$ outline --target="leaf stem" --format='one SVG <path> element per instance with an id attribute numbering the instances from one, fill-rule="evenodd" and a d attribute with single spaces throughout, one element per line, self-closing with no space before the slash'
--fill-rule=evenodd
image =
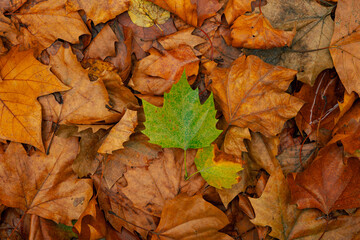
<path id="1" fill-rule="evenodd" d="M 195 175 L 201 172 L 199 171 L 197 171 L 195 172 L 189 176 L 185 178 L 186 182 L 188 180 Z"/>

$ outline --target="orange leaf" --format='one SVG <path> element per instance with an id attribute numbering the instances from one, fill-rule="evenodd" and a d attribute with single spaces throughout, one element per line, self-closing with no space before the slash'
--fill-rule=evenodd
<path id="1" fill-rule="evenodd" d="M 222 6 L 217 0 L 195 0 L 197 1 L 191 0 L 150 0 L 150 1 L 163 8 L 179 16 L 183 20 L 187 23 L 196 27 L 201 26 L 204 20 L 211 17 L 215 15 L 216 13 Z"/>
<path id="2" fill-rule="evenodd" d="M 229 24 L 230 24 L 237 18 L 241 15 L 245 14 L 247 12 L 251 12 L 252 10 L 252 8 L 251 3 L 255 0 L 229 0 L 225 8 L 224 13 L 226 19 L 228 23 Z"/>
<path id="3" fill-rule="evenodd" d="M 337 144 L 331 144 L 321 149 L 318 155 L 309 167 L 303 172 L 297 173 L 296 178 L 292 175 L 288 175 L 288 179 L 291 192 L 292 202 L 297 204 L 299 209 L 312 208 L 319 208 L 323 213 L 328 214 L 334 210 L 356 208 L 360 206 L 360 175 L 358 174 L 360 170 L 360 161 L 356 158 L 348 158 L 344 157 L 344 152 L 342 147 L 337 146 Z"/>
<path id="4" fill-rule="evenodd" d="M 168 51 L 164 51 L 164 55 L 152 47 L 149 51 L 150 55 L 140 61 L 135 65 L 135 69 L 132 78 L 129 83 L 130 86 L 143 94 L 156 95 L 161 95 L 165 92 L 169 91 L 173 84 L 179 80 L 185 68 L 187 76 L 192 76 L 197 75 L 199 68 L 199 60 L 193 52 L 192 48 L 186 45 L 180 45 L 179 47 Z"/>
<path id="5" fill-rule="evenodd" d="M 97 152 L 102 153 L 112 154 L 112 152 L 119 149 L 124 148 L 123 143 L 129 140 L 130 135 L 133 133 L 135 128 L 137 124 L 137 111 L 127 110 L 121 120 L 113 127 Z"/>
<path id="6" fill-rule="evenodd" d="M 0 202 L 9 207 L 20 208 L 28 214 L 32 214 L 68 225 L 72 225 L 71 220 L 77 219 L 85 209 L 93 193 L 92 185 L 92 181 L 88 179 L 84 179 L 80 180 L 72 170 L 71 166 L 79 147 L 77 138 L 66 138 L 54 137 L 49 156 L 38 151 L 28 156 L 21 144 L 15 143 L 11 143 L 4 154 L 0 155 Z"/>
<path id="7" fill-rule="evenodd" d="M 229 69 L 215 69 L 209 77 L 212 82 L 210 86 L 214 94 L 215 99 L 219 104 L 228 125 L 233 125 L 245 128 L 249 128 L 254 131 L 258 131 L 268 136 L 272 136 L 278 134 L 281 130 L 284 123 L 287 119 L 294 117 L 303 104 L 301 100 L 291 96 L 285 92 L 297 71 L 267 64 L 255 56 L 242 56 L 235 60 Z"/>
<path id="8" fill-rule="evenodd" d="M 0 117 L 1 121 L 0 134 L 0 138 L 18 142 L 30 144 L 44 151 L 41 135 L 41 106 L 37 101 L 37 97 L 60 91 L 64 91 L 69 89 L 56 78 L 50 71 L 48 66 L 43 65 L 34 58 L 31 50 L 22 52 L 18 52 L 18 48 L 14 48 L 6 55 L 0 57 L 1 78 L 0 85 L 0 105 L 1 109 Z"/>
<path id="9" fill-rule="evenodd" d="M 296 28 L 294 28 L 292 32 L 288 31 L 278 30 L 273 28 L 268 20 L 261 14 L 243 15 L 237 18 L 234 23 L 231 27 L 232 46 L 237 47 L 243 47 L 253 49 L 268 49 L 277 47 L 290 46 L 294 37 L 296 33 Z"/>
<path id="10" fill-rule="evenodd" d="M 85 12 L 88 18 L 90 18 L 94 23 L 96 25 L 100 23 L 104 23 L 114 18 L 118 15 L 128 10 L 130 2 L 130 0 L 119 0 L 115 1 L 111 0 L 67 0 L 66 5 L 66 11 L 77 11 L 83 9 Z"/>
<path id="11" fill-rule="evenodd" d="M 335 15 L 335 24 L 334 33 L 331 40 L 330 52 L 337 72 L 347 91 L 349 94 L 353 91 L 360 93 L 360 82 L 358 79 L 360 72 L 359 66 L 360 64 L 360 1 L 356 0 L 344 0 L 338 2 Z"/>
<path id="12" fill-rule="evenodd" d="M 79 43 L 79 37 L 84 34 L 90 34 L 86 26 L 77 12 L 69 12 L 65 10 L 65 4 L 66 0 L 51 0 L 49 1 L 42 1 L 33 6 L 30 5 L 22 8 L 18 13 L 14 14 L 25 25 L 26 25 L 31 34 L 35 36 L 38 41 L 44 48 L 48 47 L 56 40 L 60 38 L 71 43 Z"/>
<path id="13" fill-rule="evenodd" d="M 166 203 L 162 213 L 159 225 L 155 231 L 158 235 L 153 235 L 151 239 L 153 240 L 182 239 L 196 239 L 219 240 L 231 240 L 231 237 L 223 233 L 217 231 L 228 225 L 229 221 L 225 214 L 219 209 L 204 200 L 199 194 L 189 198 L 186 194 L 181 194 Z"/>

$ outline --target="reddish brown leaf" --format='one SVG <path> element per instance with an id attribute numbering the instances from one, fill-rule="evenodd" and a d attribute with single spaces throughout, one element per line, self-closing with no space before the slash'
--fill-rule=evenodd
<path id="1" fill-rule="evenodd" d="M 340 147 L 335 144 L 331 144 L 321 149 L 318 155 L 309 167 L 304 172 L 296 174 L 291 174 L 288 178 L 291 194 L 292 202 L 297 204 L 299 209 L 312 208 L 316 208 L 327 214 L 335 210 L 354 208 L 360 206 L 360 176 L 358 173 L 360 170 L 360 161 L 356 158 L 350 158 L 344 157 L 343 147 Z"/>

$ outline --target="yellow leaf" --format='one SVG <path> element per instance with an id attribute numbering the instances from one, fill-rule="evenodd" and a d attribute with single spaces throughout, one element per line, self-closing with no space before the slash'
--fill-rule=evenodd
<path id="1" fill-rule="evenodd" d="M 129 9 L 128 13 L 133 23 L 134 23 L 139 26 L 144 27 L 150 27 L 154 25 L 163 24 L 168 20 L 170 16 L 170 12 L 167 11 L 156 5 L 151 2 L 144 0 L 131 0 Z"/>

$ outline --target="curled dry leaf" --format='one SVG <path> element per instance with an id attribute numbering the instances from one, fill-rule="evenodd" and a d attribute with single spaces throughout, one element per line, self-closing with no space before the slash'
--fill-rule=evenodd
<path id="1" fill-rule="evenodd" d="M 239 157 L 241 157 L 242 152 L 248 152 L 244 143 L 244 139 L 251 139 L 251 137 L 250 132 L 248 128 L 242 128 L 235 126 L 231 126 L 227 132 L 226 133 L 223 145 L 224 152 L 235 155 Z"/>
<path id="2" fill-rule="evenodd" d="M 231 44 L 235 47 L 243 47 L 253 49 L 268 49 L 278 47 L 291 46 L 292 41 L 296 33 L 296 28 L 293 29 L 293 31 L 286 31 L 274 29 L 269 22 L 262 13 L 257 13 L 250 15 L 243 15 L 237 18 L 231 27 L 231 36 L 232 40 Z"/>
<path id="3" fill-rule="evenodd" d="M 191 27 L 190 27 L 178 31 L 172 34 L 162 37 L 158 39 L 157 40 L 165 50 L 169 50 L 174 49 L 180 46 L 181 45 L 187 45 L 194 49 L 194 47 L 198 45 L 206 42 L 206 40 L 198 36 L 192 34 L 195 28 Z"/>
<path id="4" fill-rule="evenodd" d="M 335 144 L 331 144 L 321 149 L 318 155 L 309 167 L 303 172 L 296 174 L 289 175 L 288 180 L 291 192 L 292 202 L 297 204 L 299 209 L 312 208 L 316 208 L 327 214 L 335 210 L 355 208 L 360 206 L 360 177 L 358 173 L 360 170 L 360 162 L 358 158 L 351 158 L 344 157 L 343 147 L 340 147 Z"/>
<path id="5" fill-rule="evenodd" d="M 130 0 L 120 0 L 116 1 L 110 0 L 66 0 L 66 10 L 71 12 L 76 11 L 83 9 L 85 12 L 88 18 L 90 18 L 94 23 L 96 25 L 100 23 L 104 23 L 114 18 L 118 15 L 128 10 L 130 2 Z"/>
<path id="6" fill-rule="evenodd" d="M 270 236 L 283 240 L 287 239 L 293 226 L 296 222 L 297 217 L 300 213 L 300 211 L 296 209 L 296 205 L 290 205 L 290 192 L 285 178 L 281 170 L 280 170 L 275 173 L 271 175 L 262 194 L 260 198 L 249 198 L 255 212 L 256 217 L 254 219 L 250 220 L 253 224 L 263 226 L 270 226 L 271 228 Z"/>
<path id="7" fill-rule="evenodd" d="M 149 1 L 145 0 L 131 0 L 129 9 L 128 13 L 132 21 L 133 22 L 137 25 L 141 27 L 150 27 L 154 25 L 155 24 L 158 28 L 159 26 L 160 29 L 159 24 L 164 24 L 170 17 L 170 12 L 167 11 L 163 9 Z"/>
<path id="8" fill-rule="evenodd" d="M 27 213 L 39 216 L 68 225 L 72 225 L 71 220 L 77 219 L 85 209 L 93 193 L 92 185 L 92 181 L 88 179 L 78 179 L 77 175 L 73 172 L 71 167 L 73 160 L 76 156 L 78 149 L 78 139 L 74 137 L 65 139 L 64 138 L 54 137 L 53 143 L 48 156 L 38 151 L 29 156 L 21 144 L 15 143 L 11 143 L 4 154 L 0 155 L 0 202 L 9 207 L 20 208 Z"/>
<path id="9" fill-rule="evenodd" d="M 35 59 L 32 50 L 20 52 L 18 48 L 12 48 L 8 54 L 0 57 L 1 78 L 0 85 L 0 106 L 2 110 L 0 116 L 1 121 L 0 138 L 18 142 L 30 144 L 43 151 L 44 148 L 41 136 L 41 107 L 37 99 L 40 96 L 46 95 L 55 92 L 68 90 L 69 88 L 60 82 L 58 78 L 50 72 L 49 67 L 42 64 Z"/>
<path id="10" fill-rule="evenodd" d="M 273 136 L 280 132 L 285 121 L 295 116 L 303 104 L 301 100 L 291 96 L 285 92 L 297 71 L 267 64 L 255 56 L 242 56 L 235 60 L 229 69 L 222 69 L 218 68 L 213 70 L 209 78 L 212 83 L 210 87 L 214 94 L 215 99 L 220 106 L 222 112 L 228 125 L 233 125 L 244 128 L 249 128 L 253 131 L 257 131 L 262 133 L 267 136 Z"/>
<path id="11" fill-rule="evenodd" d="M 108 154 L 112 154 L 112 152 L 119 149 L 124 148 L 123 143 L 129 140 L 130 135 L 134 132 L 134 130 L 137 125 L 137 111 L 127 110 L 121 120 L 110 130 L 109 134 L 104 141 L 98 151 L 99 153 Z"/>
<path id="12" fill-rule="evenodd" d="M 335 24 L 334 33 L 331 40 L 330 52 L 334 62 L 334 65 L 348 93 L 354 91 L 359 94 L 360 92 L 360 83 L 357 78 L 360 74 L 359 64 L 360 66 L 360 2 L 356 0 L 345 0 L 339 2 L 336 9 L 335 18 Z"/>
<path id="13" fill-rule="evenodd" d="M 150 1 L 163 8 L 175 14 L 187 23 L 191 25 L 196 27 L 201 26 L 204 20 L 211 17 L 215 15 L 216 13 L 222 6 L 217 0 L 195 0 L 197 1 L 189 0 L 150 0 Z"/>
<path id="14" fill-rule="evenodd" d="M 230 24 L 241 15 L 245 14 L 246 12 L 250 12 L 252 11 L 252 7 L 251 4 L 254 0 L 229 0 L 224 10 L 224 14 L 228 24 Z"/>
<path id="15" fill-rule="evenodd" d="M 85 59 L 92 58 L 98 58 L 102 60 L 109 56 L 114 56 L 116 55 L 115 48 L 115 44 L 118 40 L 115 34 L 111 28 L 107 23 L 91 42 L 89 46 L 87 48 L 84 53 L 85 57 Z"/>
<path id="16" fill-rule="evenodd" d="M 29 5 L 24 5 L 27 7 L 23 7 L 14 15 L 25 25 L 32 35 L 36 38 L 38 43 L 41 44 L 43 49 L 48 47 L 56 40 L 60 38 L 71 43 L 79 43 L 79 37 L 84 34 L 90 34 L 86 26 L 77 12 L 67 12 L 64 7 L 66 0 L 51 0 L 49 1 L 43 1 L 33 6 Z"/>
<path id="17" fill-rule="evenodd" d="M 231 237 L 223 233 L 217 232 L 227 225 L 229 221 L 225 214 L 219 209 L 202 199 L 201 195 L 196 195 L 192 197 L 189 197 L 184 194 L 182 194 L 167 202 L 163 210 L 159 224 L 155 231 L 157 234 L 152 236 L 151 240 L 158 240 L 177 239 L 181 240 L 190 239 L 224 240 L 231 240 Z"/>
<path id="18" fill-rule="evenodd" d="M 197 75 L 199 68 L 199 60 L 195 55 L 191 47 L 184 45 L 180 45 L 178 48 L 163 52 L 163 54 L 153 48 L 149 50 L 150 55 L 136 63 L 134 72 L 129 84 L 129 86 L 143 94 L 158 95 L 162 95 L 170 90 L 173 84 L 178 82 L 185 68 L 186 73 L 189 77 Z"/>

